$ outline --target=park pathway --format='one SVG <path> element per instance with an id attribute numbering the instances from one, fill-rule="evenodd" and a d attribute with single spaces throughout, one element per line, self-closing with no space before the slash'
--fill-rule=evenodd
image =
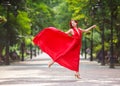
<path id="1" fill-rule="evenodd" d="M 29 59 L 25 61 L 21 62 L 15 62 L 8 66 L 0 66 L 0 86 L 120 86 L 120 66 L 116 66 L 115 69 L 111 69 L 106 65 L 107 66 L 102 66 L 98 63 L 95 61 L 90 62 L 89 60 L 85 60 L 82 58 L 80 62 L 80 69 L 81 79 L 76 79 L 74 76 L 74 72 L 64 68 L 60 66 L 56 63 L 50 68 L 48 68 L 48 62 L 50 61 L 49 56 L 44 53 L 43 53 L 35 57 L 31 60 Z"/>

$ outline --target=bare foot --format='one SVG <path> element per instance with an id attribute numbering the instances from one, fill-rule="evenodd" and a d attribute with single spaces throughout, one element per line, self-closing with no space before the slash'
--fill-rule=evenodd
<path id="1" fill-rule="evenodd" d="M 54 61 L 50 61 L 52 62 L 49 62 L 48 67 L 50 68 L 54 63 Z"/>

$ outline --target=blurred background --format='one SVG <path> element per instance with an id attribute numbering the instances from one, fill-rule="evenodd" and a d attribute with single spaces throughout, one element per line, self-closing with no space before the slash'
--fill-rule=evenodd
<path id="1" fill-rule="evenodd" d="M 120 10 L 120 0 L 0 0 L 0 64 L 3 65 L 3 64 L 8 65 L 12 62 L 17 61 L 23 61 L 28 58 L 32 58 L 38 54 L 42 53 L 41 52 L 39 48 L 33 44 L 32 40 L 35 35 L 40 31 L 46 27 L 53 26 L 63 31 L 65 31 L 69 29 L 69 21 L 72 19 L 76 20 L 79 22 L 78 26 L 83 29 L 85 29 L 94 24 L 96 24 L 97 28 L 86 34 L 82 34 L 84 35 L 83 37 L 81 53 L 85 59 L 90 59 L 90 62 L 91 61 L 95 60 L 99 62 L 103 65 L 108 64 L 110 68 L 114 68 L 115 65 L 119 65 L 120 63 Z"/>

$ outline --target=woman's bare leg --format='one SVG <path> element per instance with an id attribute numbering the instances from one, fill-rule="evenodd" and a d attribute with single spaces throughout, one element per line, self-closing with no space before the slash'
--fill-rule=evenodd
<path id="1" fill-rule="evenodd" d="M 48 67 L 50 68 L 54 63 L 53 59 L 52 61 L 49 62 Z"/>
<path id="2" fill-rule="evenodd" d="M 75 77 L 79 79 L 80 79 L 80 75 L 79 72 L 76 71 L 75 73 Z"/>

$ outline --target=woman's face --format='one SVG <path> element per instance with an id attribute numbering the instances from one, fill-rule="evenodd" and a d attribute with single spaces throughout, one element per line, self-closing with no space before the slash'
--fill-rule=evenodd
<path id="1" fill-rule="evenodd" d="M 77 24 L 73 19 L 71 22 L 72 27 L 76 27 L 77 25 Z"/>

